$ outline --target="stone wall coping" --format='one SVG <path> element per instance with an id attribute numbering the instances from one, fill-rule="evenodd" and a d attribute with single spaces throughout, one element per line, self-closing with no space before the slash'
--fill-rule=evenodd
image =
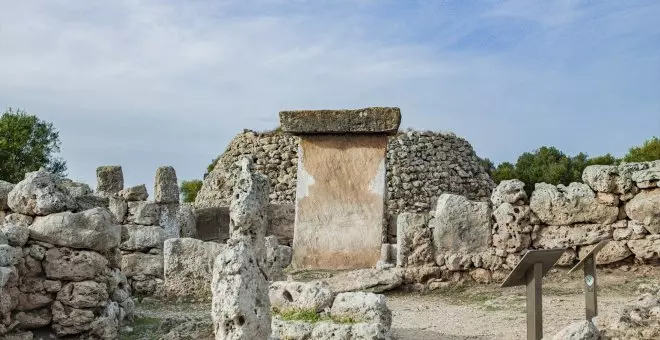
<path id="1" fill-rule="evenodd" d="M 368 107 L 366 108 L 343 110 L 309 110 L 283 111 L 279 112 L 281 129 L 285 132 L 296 135 L 315 134 L 385 134 L 389 135 L 394 134 L 398 131 L 401 120 L 401 116 L 400 109 L 396 107 Z"/>

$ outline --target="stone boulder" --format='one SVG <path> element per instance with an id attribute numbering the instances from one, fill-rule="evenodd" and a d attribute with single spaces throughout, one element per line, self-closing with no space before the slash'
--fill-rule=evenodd
<path id="1" fill-rule="evenodd" d="M 528 200 L 528 196 L 524 189 L 525 184 L 522 181 L 515 179 L 511 180 L 507 180 L 501 181 L 498 185 L 493 191 L 491 197 L 491 201 L 494 207 L 497 207 L 504 203 L 507 203 L 517 205 L 524 205 Z"/>
<path id="2" fill-rule="evenodd" d="M 127 202 L 128 214 L 127 221 L 131 223 L 143 225 L 158 225 L 160 218 L 160 207 L 158 204 L 151 202 L 141 201 L 139 202 Z"/>
<path id="3" fill-rule="evenodd" d="M 657 168 L 652 168 L 645 170 L 634 172 L 631 177 L 634 182 L 636 182 L 637 187 L 644 189 L 647 188 L 655 188 L 660 186 L 660 167 L 655 167 Z"/>
<path id="4" fill-rule="evenodd" d="M 387 306 L 385 296 L 378 294 L 359 292 L 347 292 L 338 294 L 334 301 L 330 312 L 333 317 L 346 318 L 351 318 L 363 322 L 381 324 L 387 329 L 391 328 L 392 316 L 392 312 Z"/>
<path id="5" fill-rule="evenodd" d="M 116 194 L 124 188 L 124 184 L 123 171 L 121 166 L 99 166 L 96 171 L 97 181 L 96 194 L 103 196 L 112 196 Z"/>
<path id="6" fill-rule="evenodd" d="M 63 286 L 61 290 L 57 294 L 56 300 L 61 302 L 64 305 L 76 308 L 93 308 L 105 306 L 109 297 L 105 283 L 104 284 L 93 281 L 82 281 L 80 282 L 71 282 Z"/>
<path id="7" fill-rule="evenodd" d="M 404 270 L 401 268 L 392 268 L 390 269 L 362 269 L 338 274 L 328 279 L 323 280 L 329 285 L 331 291 L 335 293 L 361 291 L 365 292 L 380 293 L 394 289 L 398 287 L 403 283 L 404 277 Z"/>
<path id="8" fill-rule="evenodd" d="M 555 335 L 552 339 L 555 340 L 600 340 L 600 334 L 598 330 L 594 324 L 590 322 L 585 320 L 586 321 L 580 321 L 572 324 L 563 329 Z"/>
<path id="9" fill-rule="evenodd" d="M 594 223 L 609 224 L 616 221 L 619 213 L 619 208 L 602 204 L 599 204 L 595 194 L 586 184 L 578 183 L 572 183 L 567 187 L 561 184 L 556 186 L 544 183 L 537 183 L 530 199 L 530 208 L 544 224 L 553 225 L 568 225 L 578 223 Z"/>
<path id="10" fill-rule="evenodd" d="M 178 203 L 180 200 L 179 194 L 180 196 L 176 172 L 174 168 L 170 166 L 162 166 L 157 169 L 155 178 L 154 193 L 154 200 L 158 203 Z"/>
<path id="11" fill-rule="evenodd" d="M 654 190 L 642 191 L 625 205 L 625 209 L 627 216 L 634 221 L 644 225 L 647 230 L 652 234 L 660 234 L 660 189 L 656 189 Z"/>
<path id="12" fill-rule="evenodd" d="M 15 185 L 8 195 L 8 204 L 12 211 L 26 215 L 35 216 L 40 216 L 76 209 L 76 202 L 58 176 L 42 169 L 42 170 L 27 173 L 24 180 Z"/>
<path id="13" fill-rule="evenodd" d="M 471 201 L 464 197 L 459 195 L 449 194 L 442 194 L 438 200 L 435 212 L 435 218 L 429 222 L 429 227 L 433 229 L 433 241 L 436 254 L 451 253 L 472 253 L 484 251 L 490 247 L 491 241 L 491 210 L 488 202 L 479 202 Z"/>
<path id="14" fill-rule="evenodd" d="M 8 200 L 8 196 L 9 194 L 15 186 L 14 184 L 4 181 L 0 180 L 0 211 L 7 210 L 9 210 Z"/>
<path id="15" fill-rule="evenodd" d="M 594 191 L 599 192 L 610 193 L 624 195 L 632 193 L 634 194 L 637 189 L 633 180 L 633 174 L 649 168 L 653 163 L 623 163 L 617 166 L 609 165 L 594 165 L 586 167 L 582 175 L 582 179 L 584 183 L 591 187 Z"/>
<path id="16" fill-rule="evenodd" d="M 75 250 L 67 248 L 51 248 L 45 254 L 45 258 L 43 262 L 43 267 L 47 278 L 55 280 L 64 280 L 75 281 L 92 280 L 102 274 L 104 270 L 109 264 L 108 260 L 98 253 L 90 251 Z"/>
<path id="17" fill-rule="evenodd" d="M 77 213 L 66 212 L 57 213 L 46 216 L 40 216 L 35 218 L 33 223 L 29 226 L 30 232 L 30 238 L 35 240 L 49 243 L 58 246 L 81 249 L 88 249 L 103 252 L 115 247 L 119 246 L 121 238 L 121 230 L 120 226 L 115 224 L 114 218 L 111 212 L 106 208 L 96 208 Z"/>
<path id="18" fill-rule="evenodd" d="M 493 246 L 497 248 L 505 250 L 510 253 L 518 252 L 529 247 L 531 243 L 531 235 L 532 227 L 530 221 L 530 210 L 529 206 L 516 206 L 506 202 L 501 204 L 494 210 L 493 215 L 495 222 L 493 226 Z"/>
<path id="19" fill-rule="evenodd" d="M 549 249 L 563 247 L 571 247 L 581 245 L 588 245 L 595 244 L 603 240 L 611 239 L 614 227 L 610 224 L 576 224 L 565 226 L 542 226 L 536 233 L 536 237 L 533 242 L 533 248 Z"/>
<path id="20" fill-rule="evenodd" d="M 138 252 L 123 254 L 121 260 L 121 271 L 128 277 L 132 277 L 140 275 L 162 278 L 164 270 L 163 259 L 163 255 L 146 254 Z"/>
<path id="21" fill-rule="evenodd" d="M 600 250 L 596 256 L 596 262 L 598 265 L 602 265 L 614 263 L 625 259 L 633 255 L 633 254 L 627 245 L 625 241 L 610 241 L 607 245 Z M 582 259 L 596 246 L 594 245 L 589 245 L 587 246 L 583 246 L 579 248 L 579 258 Z"/>
<path id="22" fill-rule="evenodd" d="M 71 196 L 75 198 L 81 197 L 93 194 L 91 187 L 87 184 L 79 182 L 76 182 L 72 180 L 64 178 L 66 179 L 62 179 L 62 184 L 68 191 Z"/>
<path id="23" fill-rule="evenodd" d="M 217 256 L 226 249 L 226 245 L 214 242 L 205 242 L 201 240 L 189 238 L 167 239 L 164 244 L 164 264 L 165 292 L 170 296 L 184 296 L 207 297 L 211 295 L 210 285 L 213 275 L 213 264 Z"/>
<path id="24" fill-rule="evenodd" d="M 397 218 L 397 246 L 396 263 L 398 267 L 419 266 L 434 262 L 434 255 L 431 231 L 428 226 L 428 214 L 406 213 L 400 213 Z"/>
<path id="25" fill-rule="evenodd" d="M 660 258 L 660 237 L 657 235 L 650 235 L 643 239 L 629 240 L 627 243 L 627 245 L 632 252 L 638 259 L 646 261 L 654 260 Z"/>
<path id="26" fill-rule="evenodd" d="M 164 230 L 157 226 L 146 226 L 129 224 L 129 225 L 121 225 L 121 238 L 122 242 L 119 246 L 120 250 L 135 251 L 147 251 L 152 248 L 162 248 L 165 237 Z"/>
<path id="27" fill-rule="evenodd" d="M 284 312 L 290 310 L 312 310 L 319 313 L 331 308 L 336 295 L 331 291 L 329 285 L 325 282 L 309 282 L 309 283 L 290 281 L 277 281 L 270 284 L 269 291 L 269 299 L 272 307 L 280 312 Z"/>
<path id="28" fill-rule="evenodd" d="M 118 193 L 119 197 L 126 201 L 146 201 L 149 197 L 147 190 L 146 185 L 142 184 L 140 185 L 120 190 Z"/>

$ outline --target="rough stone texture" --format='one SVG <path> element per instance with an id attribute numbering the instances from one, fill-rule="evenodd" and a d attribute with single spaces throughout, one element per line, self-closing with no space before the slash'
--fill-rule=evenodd
<path id="1" fill-rule="evenodd" d="M 280 112 L 280 124 L 282 131 L 294 134 L 338 134 L 357 133 L 362 134 L 366 133 L 389 134 L 397 133 L 401 119 L 400 108 L 390 107 L 370 107 L 352 110 L 312 110 L 284 111 Z"/>
<path id="2" fill-rule="evenodd" d="M 240 170 L 237 172 L 233 198 L 230 205 L 230 213 L 229 234 L 231 239 L 243 239 L 249 241 L 253 246 L 257 260 L 262 263 L 266 253 L 265 244 L 265 240 L 267 225 L 268 185 L 268 178 L 261 174 L 254 172 L 254 167 L 252 161 L 246 157 L 239 162 L 239 166 Z"/>
<path id="3" fill-rule="evenodd" d="M 497 207 L 505 203 L 520 205 L 526 204 L 528 200 L 528 197 L 524 189 L 524 184 L 522 181 L 515 179 L 511 180 L 505 180 L 501 181 L 498 185 L 493 191 L 491 197 L 491 201 L 494 207 Z"/>
<path id="4" fill-rule="evenodd" d="M 314 324 L 309 323 L 302 321 L 283 321 L 278 319 L 274 317 L 271 324 L 272 334 L 275 339 L 287 339 L 294 340 L 311 339 L 312 333 L 314 328 Z"/>
<path id="5" fill-rule="evenodd" d="M 659 187 L 658 183 L 660 182 L 660 166 L 656 167 L 645 170 L 634 172 L 631 177 L 634 182 L 636 182 L 637 186 L 641 188 L 650 188 Z"/>
<path id="6" fill-rule="evenodd" d="M 629 240 L 627 244 L 630 250 L 634 253 L 637 258 L 644 261 L 651 260 L 657 260 L 660 256 L 660 238 L 657 237 L 657 235 L 652 235 L 645 238 L 646 239 Z"/>
<path id="7" fill-rule="evenodd" d="M 6 238 L 9 245 L 21 247 L 25 245 L 28 241 L 30 232 L 27 226 L 16 224 L 9 222 L 5 222 L 5 224 L 0 226 L 0 231 Z"/>
<path id="8" fill-rule="evenodd" d="M 617 310 L 609 313 L 599 315 L 592 320 L 600 332 L 602 339 L 656 339 L 660 338 L 660 295 L 645 293 L 638 297 L 637 300 L 625 305 Z"/>
<path id="9" fill-rule="evenodd" d="M 41 216 L 64 211 L 68 209 L 75 209 L 76 205 L 75 201 L 66 188 L 59 177 L 42 169 L 42 170 L 27 173 L 24 180 L 15 185 L 8 195 L 8 204 L 12 211 L 14 212 L 32 216 Z"/>
<path id="10" fill-rule="evenodd" d="M 269 281 L 283 280 L 285 276 L 282 269 L 286 268 L 291 262 L 292 258 L 292 251 L 291 247 L 280 245 L 279 244 L 276 236 L 269 236 L 265 238 L 265 249 L 266 247 L 265 259 L 262 266 L 262 269 L 266 275 Z"/>
<path id="11" fill-rule="evenodd" d="M 101 252 L 108 250 L 119 245 L 121 237 L 121 228 L 116 224 L 112 214 L 107 208 L 96 208 L 78 213 L 66 212 L 57 213 L 46 216 L 42 216 L 35 218 L 33 223 L 29 226 L 31 238 L 40 241 L 59 246 L 82 249 L 89 249 Z"/>
<path id="12" fill-rule="evenodd" d="M 359 292 L 348 292 L 338 294 L 334 301 L 330 312 L 332 316 L 339 317 L 348 317 L 370 323 L 375 323 L 383 325 L 387 329 L 391 328 L 392 316 L 392 312 L 387 306 L 385 296 L 378 294 Z"/>
<path id="13" fill-rule="evenodd" d="M 149 196 L 147 190 L 145 183 L 140 185 L 124 189 L 119 191 L 118 194 L 119 197 L 126 201 L 146 201 Z"/>
<path id="14" fill-rule="evenodd" d="M 181 235 L 181 231 L 183 227 L 181 223 L 190 223 L 190 221 L 182 221 L 179 217 L 181 206 L 179 203 L 171 203 L 167 204 L 160 204 L 160 210 L 159 208 L 160 215 L 158 223 L 163 230 L 166 239 L 173 238 L 179 238 Z"/>
<path id="15" fill-rule="evenodd" d="M 568 326 L 557 333 L 552 339 L 555 340 L 600 340 L 600 334 L 598 330 L 594 324 L 590 322 L 585 320 L 574 323 Z"/>
<path id="16" fill-rule="evenodd" d="M 372 269 L 366 269 L 351 271 L 336 275 L 328 279 L 324 280 L 329 286 L 332 292 L 336 293 L 360 291 L 367 292 L 380 293 L 400 287 L 403 282 L 404 271 L 400 268 L 393 268 L 384 270 Z"/>
<path id="17" fill-rule="evenodd" d="M 550 225 L 567 225 L 577 223 L 600 223 L 607 224 L 615 222 L 617 220 L 619 209 L 615 207 L 599 204 L 594 193 L 586 184 L 578 183 L 572 183 L 567 187 L 560 184 L 556 186 L 543 183 L 537 183 L 530 199 L 530 205 L 531 209 L 543 223 Z"/>
<path id="18" fill-rule="evenodd" d="M 277 281 L 272 283 L 269 288 L 269 299 L 272 307 L 281 312 L 289 310 L 313 310 L 319 313 L 331 308 L 336 295 L 330 290 L 330 286 L 324 281 L 313 282 Z"/>
<path id="19" fill-rule="evenodd" d="M 628 247 L 625 241 L 610 241 L 607 245 L 600 250 L 596 256 L 596 262 L 598 265 L 602 265 L 614 263 L 622 260 L 627 258 L 633 254 Z M 590 246 L 586 246 L 580 247 L 579 252 L 579 258 L 582 259 L 596 246 L 592 245 Z"/>
<path id="20" fill-rule="evenodd" d="M 532 227 L 530 223 L 530 210 L 529 206 L 515 206 L 505 201 L 494 210 L 493 215 L 495 222 L 493 226 L 493 246 L 497 248 L 505 250 L 509 253 L 518 252 L 529 247 L 531 243 L 531 235 Z"/>
<path id="21" fill-rule="evenodd" d="M 288 246 L 292 246 L 294 231 L 295 209 L 295 205 L 291 204 L 270 204 L 268 207 L 268 215 L 267 213 L 268 222 L 267 235 L 273 235 L 277 237 L 279 244 Z"/>
<path id="22" fill-rule="evenodd" d="M 209 297 L 211 294 L 210 285 L 213 275 L 213 264 L 216 257 L 227 247 L 223 244 L 210 242 L 189 238 L 167 239 L 164 244 L 164 263 L 165 293 L 170 296 L 199 297 Z"/>
<path id="23" fill-rule="evenodd" d="M 127 218 L 128 210 L 128 206 L 126 201 L 122 199 L 119 199 L 111 197 L 109 199 L 109 209 L 114 215 L 115 219 L 118 223 L 123 224 Z"/>
<path id="24" fill-rule="evenodd" d="M 165 234 L 163 229 L 157 226 L 152 226 L 130 225 L 121 225 L 121 238 L 122 242 L 119 246 L 120 250 L 139 251 L 147 251 L 152 248 L 162 248 L 163 243 L 165 240 Z"/>
<path id="25" fill-rule="evenodd" d="M 619 172 L 617 166 L 603 165 L 593 165 L 585 168 L 582 175 L 583 182 L 591 187 L 595 192 L 614 193 L 622 194 L 630 189 L 630 183 L 627 184 L 622 182 L 618 183 Z"/>
<path id="26" fill-rule="evenodd" d="M 326 322 L 321 322 L 316 324 L 312 332 L 311 339 L 344 340 L 391 340 L 392 338 L 388 331 L 382 325 L 371 323 L 341 324 Z"/>
<path id="27" fill-rule="evenodd" d="M 170 166 L 162 166 L 157 169 L 155 178 L 154 193 L 154 200 L 158 203 L 178 203 L 180 200 L 179 195 L 180 195 L 176 173 L 175 169 Z"/>
<path id="28" fill-rule="evenodd" d="M 49 308 L 43 308 L 41 309 L 24 312 L 20 312 L 15 315 L 14 318 L 18 323 L 18 327 L 24 330 L 29 330 L 36 329 L 47 326 L 51 323 L 52 319 L 51 312 Z"/>
<path id="29" fill-rule="evenodd" d="M 185 203 L 180 205 L 176 216 L 176 220 L 179 227 L 179 231 L 180 237 L 185 238 L 198 238 L 198 235 L 196 223 L 196 218 L 194 206 L 190 203 Z"/>
<path id="30" fill-rule="evenodd" d="M 431 234 L 431 231 L 428 226 L 428 217 L 426 214 L 412 213 L 401 213 L 397 219 L 397 249 L 396 264 L 400 267 L 423 265 L 434 262 L 434 252 Z"/>
<path id="31" fill-rule="evenodd" d="M 121 268 L 123 273 L 128 277 L 132 277 L 140 275 L 150 276 L 162 278 L 164 269 L 163 264 L 163 255 L 157 255 L 136 252 L 122 255 L 122 263 Z"/>
<path id="32" fill-rule="evenodd" d="M 206 208 L 195 208 L 195 221 L 197 237 L 198 238 L 205 241 L 212 241 L 225 242 L 229 237 L 229 207 L 210 207 Z"/>
<path id="33" fill-rule="evenodd" d="M 570 247 L 580 245 L 588 245 L 597 243 L 603 240 L 612 238 L 613 225 L 609 224 L 575 224 L 566 226 L 544 226 L 536 233 L 536 238 L 533 242 L 533 246 L 536 248 L 548 249 L 562 247 Z"/>
<path id="34" fill-rule="evenodd" d="M 145 225 L 158 225 L 160 218 L 160 207 L 158 204 L 151 202 L 141 201 L 139 202 L 128 202 L 128 214 L 127 221 L 130 223 Z"/>
<path id="35" fill-rule="evenodd" d="M 13 189 L 15 185 L 11 183 L 4 181 L 0 180 L 0 211 L 7 210 L 9 210 L 8 199 L 9 192 Z"/>
<path id="36" fill-rule="evenodd" d="M 58 292 L 56 300 L 63 304 L 75 308 L 94 308 L 104 306 L 109 298 L 106 285 L 93 281 L 83 281 L 81 282 L 71 282 L 62 287 L 62 289 Z"/>
<path id="37" fill-rule="evenodd" d="M 647 230 L 652 234 L 660 234 L 660 189 L 654 189 L 656 190 L 643 191 L 638 194 L 625 205 L 626 213 L 631 219 L 644 225 Z"/>
<path id="38" fill-rule="evenodd" d="M 44 270 L 48 279 L 79 281 L 93 279 L 101 274 L 104 267 L 108 266 L 108 260 L 98 253 L 90 251 L 75 250 L 66 248 L 51 248 L 46 252 L 43 264 Z"/>
<path id="39" fill-rule="evenodd" d="M 123 170 L 121 166 L 101 166 L 96 169 L 97 183 L 96 192 L 100 195 L 104 195 L 111 196 L 116 194 L 124 188 Z"/>
<path id="40" fill-rule="evenodd" d="M 271 334 L 271 327 L 270 304 L 268 294 L 268 284 L 257 263 L 252 245 L 248 242 L 231 240 L 228 244 L 228 248 L 217 257 L 214 263 L 212 286 L 212 315 L 215 337 L 217 339 L 240 339 L 244 340 L 267 339 Z"/>
<path id="41" fill-rule="evenodd" d="M 491 210 L 489 204 L 485 202 L 477 202 L 471 201 L 462 196 L 450 194 L 444 194 L 439 197 L 435 213 L 435 218 L 430 221 L 429 225 L 433 230 L 434 245 L 436 254 L 455 253 L 474 253 L 484 251 L 488 249 L 491 243 Z"/>

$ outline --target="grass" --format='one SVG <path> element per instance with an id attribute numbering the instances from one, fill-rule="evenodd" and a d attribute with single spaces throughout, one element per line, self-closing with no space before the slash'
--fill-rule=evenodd
<path id="1" fill-rule="evenodd" d="M 292 309 L 281 311 L 273 308 L 272 312 L 278 319 L 285 321 L 301 321 L 314 324 L 315 323 L 326 321 L 331 321 L 335 323 L 346 324 L 353 324 L 361 322 L 363 321 L 359 318 L 348 316 L 333 316 L 331 315 L 318 313 L 312 309 Z"/>
<path id="2" fill-rule="evenodd" d="M 130 326 L 134 329 L 131 333 L 125 334 L 121 334 L 121 340 L 154 340 L 158 339 L 157 331 L 161 322 L 161 320 L 157 318 L 147 317 L 137 317 L 134 321 Z"/>

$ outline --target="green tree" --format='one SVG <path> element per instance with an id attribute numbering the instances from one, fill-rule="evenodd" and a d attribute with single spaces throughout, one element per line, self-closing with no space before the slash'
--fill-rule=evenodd
<path id="1" fill-rule="evenodd" d="M 591 158 L 590 157 L 587 161 L 588 165 L 616 165 L 621 161 L 608 153 L 608 154 Z"/>
<path id="2" fill-rule="evenodd" d="M 497 183 L 499 183 L 504 180 L 516 179 L 515 167 L 512 163 L 508 162 L 503 163 L 499 164 L 496 168 L 492 173 L 493 180 Z"/>
<path id="3" fill-rule="evenodd" d="M 184 180 L 181 185 L 180 190 L 183 196 L 183 202 L 194 202 L 198 193 L 201 189 L 203 183 L 202 180 L 195 179 L 193 180 Z"/>
<path id="4" fill-rule="evenodd" d="M 642 146 L 630 148 L 628 153 L 624 156 L 623 161 L 628 162 L 640 162 L 649 161 L 660 160 L 660 138 L 656 137 L 652 137 L 651 139 L 645 141 Z"/>
<path id="5" fill-rule="evenodd" d="M 9 108 L 0 116 L 0 180 L 16 183 L 24 178 L 25 173 L 38 170 L 43 167 L 49 171 L 61 176 L 65 176 L 67 167 L 65 161 L 55 156 L 60 150 L 59 134 L 52 123 L 40 120 L 36 115 L 29 114 L 25 111 L 20 109 L 16 110 Z"/>

